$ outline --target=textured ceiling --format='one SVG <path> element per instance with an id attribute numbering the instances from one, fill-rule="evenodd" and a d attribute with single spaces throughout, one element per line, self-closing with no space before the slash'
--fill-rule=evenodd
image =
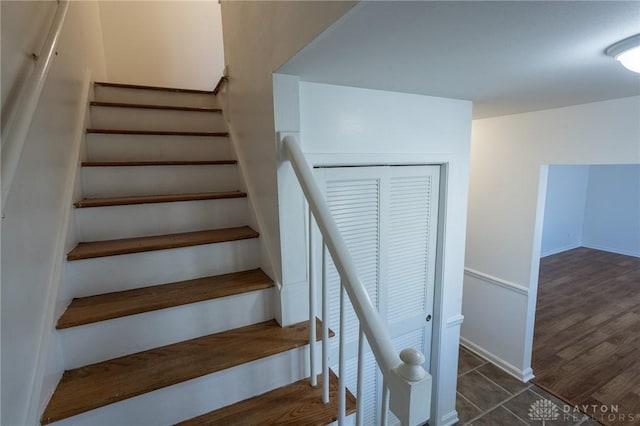
<path id="1" fill-rule="evenodd" d="M 585 103 L 640 94 L 640 76 L 625 69 L 616 61 L 604 54 L 604 50 L 614 42 L 640 32 L 640 1 L 511 1 L 433 2 L 370 1 L 360 3 L 281 68 L 280 72 L 302 76 L 301 80 L 470 100 L 474 100 L 474 118 L 483 118 Z"/>

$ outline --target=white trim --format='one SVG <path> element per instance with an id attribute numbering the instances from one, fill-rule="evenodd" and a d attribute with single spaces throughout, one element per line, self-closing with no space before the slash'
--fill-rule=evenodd
<path id="1" fill-rule="evenodd" d="M 66 246 L 77 173 L 80 168 L 80 150 L 83 139 L 84 141 L 86 119 L 89 111 L 89 96 L 91 85 L 91 71 L 87 68 L 84 73 L 82 93 L 79 100 L 71 152 L 73 159 L 66 178 L 63 198 L 61 203 L 62 207 L 61 218 L 57 228 L 53 263 L 48 288 L 46 313 L 43 317 L 42 329 L 36 356 L 37 362 L 33 377 L 27 415 L 27 424 L 38 424 L 42 403 L 48 401 L 51 395 L 42 395 L 42 386 L 49 353 L 49 347 L 55 319 L 58 292 L 60 285 L 62 268 L 65 263 Z"/>
<path id="2" fill-rule="evenodd" d="M 604 251 L 617 254 L 640 258 L 640 252 L 635 252 L 608 247 L 604 246 L 600 246 L 596 244 L 583 244 L 580 246 L 587 248 L 597 250 Z"/>
<path id="3" fill-rule="evenodd" d="M 459 419 L 458 414 L 456 410 L 453 410 L 442 417 L 440 422 L 435 424 L 442 426 L 450 426 L 455 424 L 459 422 Z"/>
<path id="4" fill-rule="evenodd" d="M 533 349 L 534 329 L 540 265 L 540 256 L 542 244 L 542 239 L 544 223 L 544 215 L 546 207 L 546 200 L 548 181 L 549 166 L 543 164 L 540 168 L 536 205 L 535 220 L 533 232 L 533 238 L 531 254 L 531 266 L 529 278 L 529 289 L 526 310 L 526 316 L 522 365 L 525 368 L 530 371 Z"/>
<path id="5" fill-rule="evenodd" d="M 460 314 L 448 318 L 446 322 L 446 327 L 448 328 L 456 326 L 460 326 L 463 323 L 464 319 L 464 315 Z"/>
<path id="6" fill-rule="evenodd" d="M 462 346 L 482 358 L 490 362 L 515 378 L 523 382 L 527 382 L 534 378 L 533 372 L 531 368 L 529 368 L 522 370 L 514 366 L 506 361 L 475 344 L 463 337 L 460 337 L 460 341 Z"/>
<path id="7" fill-rule="evenodd" d="M 484 273 L 465 267 L 465 275 L 478 279 L 490 284 L 496 285 L 520 294 L 527 296 L 529 295 L 529 289 L 525 287 Z"/>
<path id="8" fill-rule="evenodd" d="M 355 165 L 360 166 L 403 165 L 437 165 L 441 166 L 452 161 L 453 155 L 445 153 L 329 153 L 313 153 L 305 152 L 305 156 L 309 163 L 314 167 L 321 167 L 325 166 L 330 167 L 351 166 Z M 284 137 L 288 134 L 281 131 L 280 138 Z"/>
<path id="9" fill-rule="evenodd" d="M 309 285 L 308 281 L 299 281 L 276 286 L 276 295 L 275 300 L 277 305 L 275 310 L 276 320 L 282 327 L 298 323 L 303 321 L 307 321 L 309 316 L 308 305 L 302 302 L 307 300 L 309 296 Z"/>
<path id="10" fill-rule="evenodd" d="M 274 255 L 270 249 L 271 245 L 267 242 L 273 240 L 268 227 L 264 223 L 262 215 L 258 214 L 254 201 L 257 199 L 256 194 L 257 193 L 246 173 L 247 168 L 247 162 L 243 152 L 239 148 L 236 144 L 232 129 L 230 125 L 230 121 L 226 120 L 227 122 L 228 137 L 231 148 L 234 152 L 237 163 L 240 179 L 248 196 L 248 205 L 249 217 L 255 219 L 260 237 L 259 239 L 262 253 L 266 253 L 267 260 L 270 265 L 266 265 L 261 261 L 261 266 L 264 272 L 272 278 L 278 286 L 282 274 L 279 265 L 276 264 Z"/>
<path id="11" fill-rule="evenodd" d="M 578 243 L 574 244 L 573 244 L 543 252 L 540 257 L 542 258 L 557 254 L 578 248 L 582 246 L 582 244 Z"/>

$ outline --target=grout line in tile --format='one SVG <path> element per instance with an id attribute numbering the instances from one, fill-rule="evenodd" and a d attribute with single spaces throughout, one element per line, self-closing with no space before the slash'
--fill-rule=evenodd
<path id="1" fill-rule="evenodd" d="M 457 395 L 462 398 L 474 407 L 478 409 L 481 413 L 482 411 L 482 409 L 475 404 L 463 395 L 461 393 L 457 392 L 456 393 Z"/>
<path id="2" fill-rule="evenodd" d="M 458 378 L 466 375 L 472 372 L 477 370 L 486 364 L 486 362 L 473 368 L 461 374 L 458 374 Z"/>
<path id="3" fill-rule="evenodd" d="M 507 402 L 529 389 L 530 388 L 526 388 L 512 395 L 511 396 L 500 403 L 493 406 L 482 412 L 480 415 L 473 418 L 468 422 L 465 424 L 469 424 L 477 420 L 482 417 L 489 412 L 499 407 L 504 405 Z"/>
<path id="4" fill-rule="evenodd" d="M 503 403 L 502 407 L 507 411 L 517 418 L 518 420 L 522 421 L 525 425 L 529 426 L 529 423 L 527 422 L 515 413 L 507 408 Z"/>
<path id="5" fill-rule="evenodd" d="M 495 385 L 499 388 L 506 392 L 506 393 L 511 395 L 513 393 L 511 392 L 494 381 L 479 371 L 477 373 Z"/>

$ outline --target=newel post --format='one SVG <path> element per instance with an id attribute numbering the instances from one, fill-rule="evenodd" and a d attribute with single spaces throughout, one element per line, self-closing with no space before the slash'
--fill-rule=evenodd
<path id="1" fill-rule="evenodd" d="M 422 365 L 425 361 L 425 357 L 419 350 L 413 349 L 405 349 L 400 354 L 401 363 L 394 369 L 389 380 L 390 396 L 390 409 L 398 418 L 401 422 L 403 426 L 409 426 L 420 425 L 429 420 L 430 415 L 432 384 L 432 377 L 424 369 Z"/>

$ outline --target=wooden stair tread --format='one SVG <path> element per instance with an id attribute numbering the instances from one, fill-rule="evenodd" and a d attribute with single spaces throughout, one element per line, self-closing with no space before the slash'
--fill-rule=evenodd
<path id="1" fill-rule="evenodd" d="M 41 423 L 46 424 L 159 389 L 283 352 L 306 345 L 308 341 L 308 322 L 281 328 L 274 319 L 262 323 L 210 335 L 66 371 L 63 375 L 42 416 Z M 322 335 L 319 327 L 317 335 Z"/>
<path id="2" fill-rule="evenodd" d="M 171 160 L 167 161 L 86 161 L 81 163 L 81 167 L 119 167 L 142 166 L 180 165 L 228 165 L 237 164 L 237 160 Z"/>
<path id="3" fill-rule="evenodd" d="M 197 417 L 180 423 L 176 426 L 221 426 L 232 425 L 243 426 L 290 425 L 325 425 L 337 421 L 338 403 L 338 378 L 330 369 L 330 403 L 325 405 L 322 401 L 322 374 L 318 378 L 318 387 L 311 387 L 307 378 L 289 385 Z M 346 415 L 355 414 L 356 406 L 356 398 L 347 390 Z"/>
<path id="4" fill-rule="evenodd" d="M 105 102 L 94 101 L 90 102 L 91 106 L 105 107 L 128 108 L 148 109 L 165 110 L 187 111 L 194 112 L 202 112 L 219 113 L 223 111 L 219 108 L 201 107 L 175 106 L 171 105 L 143 104 L 114 102 Z"/>
<path id="5" fill-rule="evenodd" d="M 156 310 L 193 303 L 269 288 L 273 286 L 273 281 L 260 269 L 246 271 L 183 281 L 81 298 L 75 298 L 57 322 L 57 328 L 62 329 Z"/>
<path id="6" fill-rule="evenodd" d="M 197 132 L 187 131 L 170 131 L 148 130 L 113 129 L 87 128 L 86 133 L 103 134 L 116 134 L 139 135 L 171 136 L 192 136 L 215 137 L 227 137 L 229 132 L 205 132 L 201 131 Z"/>
<path id="7" fill-rule="evenodd" d="M 243 198 L 248 197 L 246 193 L 239 191 L 229 191 L 225 192 L 214 192 L 196 193 L 182 194 L 160 195 L 137 196 L 123 197 L 116 197 L 89 199 L 84 199 L 73 204 L 77 208 L 82 208 L 112 206 L 159 203 L 178 202 L 204 200 L 228 199 L 233 198 Z"/>
<path id="8" fill-rule="evenodd" d="M 164 91 L 182 93 L 208 94 L 212 94 L 212 91 L 191 89 L 186 89 L 169 87 L 155 86 L 139 85 L 119 83 L 95 82 L 94 85 L 108 87 L 134 89 L 149 90 Z"/>
<path id="9" fill-rule="evenodd" d="M 71 261 L 85 259 L 166 249 L 215 243 L 254 238 L 258 237 L 259 233 L 247 226 L 239 227 L 170 234 L 122 239 L 80 243 L 67 254 L 67 260 Z"/>

